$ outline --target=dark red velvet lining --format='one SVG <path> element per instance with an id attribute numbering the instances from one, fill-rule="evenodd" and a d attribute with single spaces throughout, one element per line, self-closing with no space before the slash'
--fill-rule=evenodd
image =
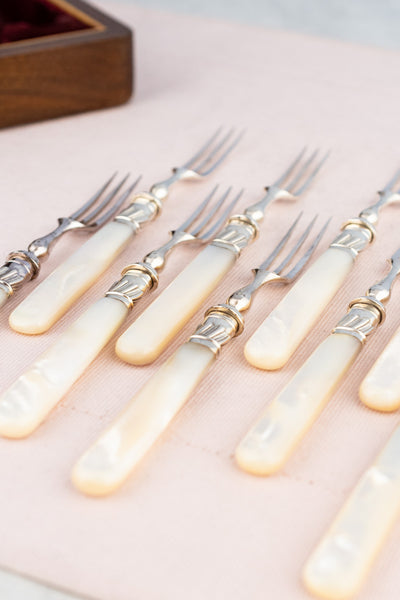
<path id="1" fill-rule="evenodd" d="M 90 25 L 84 23 L 48 0 L 0 0 L 0 43 L 5 43 L 50 35 L 70 32 L 83 29 L 90 28 Z"/>

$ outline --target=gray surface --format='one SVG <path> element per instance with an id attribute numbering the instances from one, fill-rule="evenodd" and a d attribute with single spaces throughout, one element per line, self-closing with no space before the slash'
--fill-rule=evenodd
<path id="1" fill-rule="evenodd" d="M 306 33 L 394 49 L 400 49 L 400 0 L 253 0 L 245 2 L 244 0 L 123 0 L 124 2 L 181 13 L 217 18 L 272 28 L 289 29 Z M 0 569 L 0 600 L 77 600 L 75 596 L 60 592 Z"/>
<path id="2" fill-rule="evenodd" d="M 281 29 L 287 29 L 354 42 L 379 46 L 394 49 L 400 49 L 400 0 L 231 0 L 121 0 L 127 3 L 181 13 L 205 16 Z"/>

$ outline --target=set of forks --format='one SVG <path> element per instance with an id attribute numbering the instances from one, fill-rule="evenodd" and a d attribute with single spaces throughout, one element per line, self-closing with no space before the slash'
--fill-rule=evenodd
<path id="1" fill-rule="evenodd" d="M 91 305 L 0 397 L 0 436 L 17 439 L 33 434 L 133 312 L 140 299 L 152 293 L 159 285 L 166 262 L 179 246 L 190 244 L 202 247 L 196 256 L 118 338 L 115 350 L 120 359 L 134 365 L 147 365 L 158 358 L 211 294 L 258 235 L 268 206 L 275 200 L 298 198 L 309 188 L 328 157 L 302 151 L 276 181 L 266 188 L 260 199 L 236 213 L 232 213 L 245 192 L 214 187 L 160 247 L 146 254 L 142 260 L 128 265 L 102 297 Z M 271 284 L 290 286 L 290 290 L 249 339 L 244 348 L 245 359 L 257 369 L 274 370 L 284 366 L 313 327 L 345 281 L 358 255 L 374 241 L 380 209 L 400 198 L 394 187 L 400 176 L 398 171 L 380 193 L 378 201 L 344 223 L 341 231 L 325 251 L 308 266 L 329 224 L 329 219 L 306 245 L 317 218 L 308 222 L 282 259 L 282 254 L 300 228 L 301 212 L 273 250 L 253 272 L 252 280 L 231 294 L 225 302 L 211 306 L 191 336 L 161 367 L 127 405 L 123 412 L 73 466 L 72 481 L 77 489 L 88 495 L 103 496 L 118 490 L 193 393 L 225 345 L 244 332 L 244 313 L 250 309 L 255 293 Z M 133 193 L 141 177 L 129 184 L 129 174 L 116 184 L 116 174 L 76 212 L 58 221 L 57 229 L 31 243 L 26 250 L 11 253 L 0 272 L 0 306 L 40 273 L 41 267 L 54 242 L 70 230 L 94 234 L 28 295 L 10 315 L 10 326 L 19 333 L 40 334 L 49 330 L 127 247 L 143 225 L 157 218 L 172 186 L 177 182 L 202 181 L 213 173 L 238 145 L 243 134 L 218 130 L 204 145 L 168 178 L 152 186 L 148 192 Z M 383 322 L 392 287 L 400 271 L 400 249 L 392 255 L 390 272 L 361 298 L 355 299 L 328 338 L 317 348 L 285 388 L 269 405 L 239 444 L 234 455 L 239 468 L 254 475 L 271 475 L 283 466 L 316 419 L 355 360 L 368 336 Z M 339 517 L 306 566 L 303 577 L 307 588 L 318 596 L 335 599 L 349 597 L 359 588 L 378 549 L 400 509 L 400 467 L 395 455 L 400 434 L 396 432 L 383 453 L 363 479 Z M 399 331 L 363 383 L 360 395 L 366 405 L 379 410 L 392 410 L 400 405 Z M 386 492 L 370 473 L 389 479 Z M 368 534 L 360 534 L 360 520 Z"/>

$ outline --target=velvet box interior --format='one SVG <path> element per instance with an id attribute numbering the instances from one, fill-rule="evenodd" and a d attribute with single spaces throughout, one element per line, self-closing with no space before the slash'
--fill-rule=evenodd
<path id="1" fill-rule="evenodd" d="M 58 6 L 48 0 L 0 0 L 0 43 L 7 43 L 57 34 L 80 30 L 88 28 L 90 25 L 82 21 L 74 15 L 66 11 L 62 6 Z"/>
<path id="2" fill-rule="evenodd" d="M 23 123 L 121 104 L 131 97 L 133 84 L 132 31 L 114 19 L 82 0 L 0 0 L 0 101 L 0 127 Z"/>

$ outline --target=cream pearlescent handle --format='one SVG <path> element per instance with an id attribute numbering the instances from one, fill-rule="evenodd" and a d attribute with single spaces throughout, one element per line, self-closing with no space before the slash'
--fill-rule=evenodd
<path id="1" fill-rule="evenodd" d="M 331 526 L 305 565 L 303 572 L 303 581 L 308 590 L 317 596 L 331 600 L 344 600 L 352 597 L 359 591 L 365 580 L 375 559 L 400 513 L 400 429 L 397 428 L 376 460 L 365 472 Z"/>
<path id="2" fill-rule="evenodd" d="M 135 232 L 129 224 L 120 222 L 112 221 L 95 233 L 75 252 L 71 255 L 42 282 L 36 288 L 10 315 L 10 326 L 17 332 L 27 334 L 40 334 L 46 332 L 54 323 L 58 321 L 69 308 L 97 279 L 109 266 L 123 250 L 132 238 Z"/>
<path id="3" fill-rule="evenodd" d="M 122 323 L 128 312 L 128 308 L 121 301 L 110 298 L 101 298 L 77 319 L 57 340 L 50 348 L 41 355 L 25 373 L 0 396 L 0 435 L 12 438 L 26 437 L 35 430 L 85 370 Z"/>
<path id="4" fill-rule="evenodd" d="M 313 353 L 283 390 L 270 404 L 236 449 L 236 460 L 240 468 L 255 475 L 269 475 L 279 470 L 288 459 L 297 445 L 318 417 L 332 395 L 336 387 L 347 371 L 362 348 L 361 342 L 354 336 L 336 333 L 330 335 Z"/>
<path id="5" fill-rule="evenodd" d="M 306 272 L 291 288 L 284 298 L 268 316 L 247 342 L 244 350 L 247 361 L 252 365 L 260 369 L 271 370 L 279 369 L 286 364 L 301 342 L 314 325 L 324 309 L 340 288 L 344 280 L 352 268 L 354 261 L 352 254 L 348 251 L 336 248 L 328 248 L 311 266 Z"/>
<path id="6" fill-rule="evenodd" d="M 132 364 L 141 365 L 153 362 L 164 350 L 175 336 L 196 312 L 203 303 L 234 264 L 237 257 L 234 252 L 211 244 L 202 251 L 196 257 L 134 322 L 117 341 L 116 350 L 118 356 L 123 360 Z"/>
<path id="7" fill-rule="evenodd" d="M 177 352 L 155 373 L 111 426 L 80 459 L 73 469 L 72 480 L 77 489 L 87 494 L 98 496 L 109 494 L 121 486 L 130 473 L 167 427 L 173 418 L 185 403 L 215 358 L 214 353 L 206 347 L 189 341 L 179 348 Z"/>
<path id="8" fill-rule="evenodd" d="M 400 328 L 399 328 L 368 373 L 360 386 L 359 395 L 361 400 L 365 405 L 374 410 L 388 412 L 397 410 L 400 406 Z"/>
<path id="9" fill-rule="evenodd" d="M 9 296 L 5 290 L 1 288 L 0 289 L 0 309 L 7 301 Z"/>

